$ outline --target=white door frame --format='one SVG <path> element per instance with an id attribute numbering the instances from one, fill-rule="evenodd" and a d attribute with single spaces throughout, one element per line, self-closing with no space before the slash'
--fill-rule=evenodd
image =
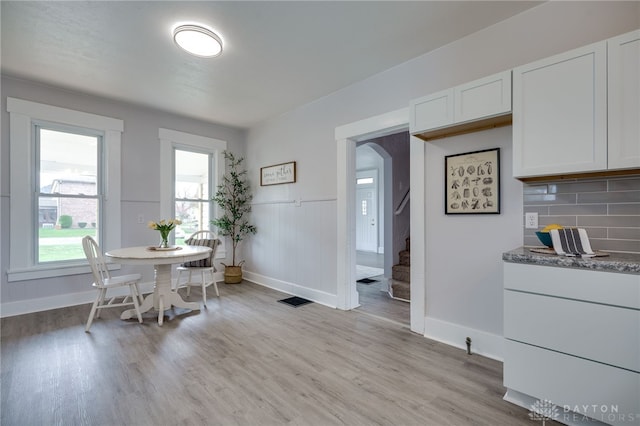
<path id="1" fill-rule="evenodd" d="M 350 310 L 359 306 L 358 294 L 355 283 L 355 259 L 356 255 L 355 244 L 355 203 L 355 154 L 356 142 L 397 133 L 409 129 L 409 108 L 398 110 L 341 126 L 335 129 L 335 137 L 337 144 L 337 304 L 339 309 Z M 425 304 L 426 277 L 425 270 L 425 226 L 426 222 L 425 209 L 425 142 L 412 136 L 410 144 L 410 177 L 411 199 L 410 209 L 411 245 L 411 290 L 410 327 L 412 331 L 423 334 L 426 313 Z"/>

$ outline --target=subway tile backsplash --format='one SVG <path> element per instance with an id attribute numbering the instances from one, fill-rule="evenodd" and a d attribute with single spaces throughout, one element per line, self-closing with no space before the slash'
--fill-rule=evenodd
<path id="1" fill-rule="evenodd" d="M 524 212 L 537 212 L 539 217 L 539 230 L 552 223 L 568 226 L 586 228 L 593 250 L 640 253 L 640 177 L 618 177 L 616 178 L 581 179 L 528 183 L 523 184 L 524 200 Z M 535 234 L 535 230 L 524 228 L 524 218 L 523 216 L 524 246 L 542 246 Z"/>

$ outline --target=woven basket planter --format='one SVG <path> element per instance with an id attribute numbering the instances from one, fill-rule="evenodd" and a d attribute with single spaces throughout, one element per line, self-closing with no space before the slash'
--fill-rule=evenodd
<path id="1" fill-rule="evenodd" d="M 227 284 L 238 284 L 242 282 L 242 266 L 225 266 L 224 277 L 224 282 Z"/>

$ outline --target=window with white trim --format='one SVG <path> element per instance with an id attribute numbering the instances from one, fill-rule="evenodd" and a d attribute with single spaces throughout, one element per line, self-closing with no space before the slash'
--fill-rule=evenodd
<path id="1" fill-rule="evenodd" d="M 198 230 L 215 230 L 210 222 L 212 218 L 216 217 L 216 205 L 211 199 L 224 172 L 224 161 L 223 152 L 227 146 L 226 141 L 191 134 L 163 128 L 158 130 L 161 144 L 161 170 L 172 170 L 172 173 L 161 174 L 161 211 L 158 219 L 166 219 L 175 218 L 183 221 L 170 236 L 179 244 L 192 233 Z M 222 245 L 217 249 L 216 257 L 221 258 L 226 257 L 224 239 L 221 237 Z"/>
<path id="2" fill-rule="evenodd" d="M 10 229 L 10 249 L 8 281 L 18 281 L 85 273 L 90 272 L 81 246 L 82 235 L 94 235 L 104 250 L 120 247 L 120 184 L 121 180 L 120 159 L 123 120 L 12 98 L 7 98 L 7 107 L 10 117 L 10 162 L 11 166 Z"/>
<path id="3" fill-rule="evenodd" d="M 82 236 L 89 235 L 100 241 L 100 221 L 103 192 L 102 177 L 100 163 L 102 156 L 102 133 L 68 126 L 63 127 L 48 123 L 36 123 L 34 127 L 36 164 L 35 189 L 37 200 L 33 203 L 37 206 L 38 216 L 35 225 L 37 236 L 35 263 L 40 264 L 66 262 L 85 259 L 81 243 Z"/>
<path id="4" fill-rule="evenodd" d="M 210 191 L 214 174 L 214 157 L 212 153 L 199 152 L 184 148 L 173 148 L 174 164 L 174 190 L 175 218 L 181 220 L 182 224 L 176 227 L 175 235 L 176 243 L 180 244 L 181 240 L 196 231 L 210 228 L 210 220 L 213 208 Z"/>

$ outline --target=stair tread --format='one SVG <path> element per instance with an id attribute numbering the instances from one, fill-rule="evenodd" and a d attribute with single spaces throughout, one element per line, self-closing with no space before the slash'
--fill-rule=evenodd
<path id="1" fill-rule="evenodd" d="M 393 298 L 408 301 L 410 300 L 410 238 L 406 238 L 405 241 L 406 248 L 398 253 L 400 262 L 392 267 L 392 277 L 390 280 L 391 293 Z"/>
<path id="2" fill-rule="evenodd" d="M 391 289 L 391 293 L 393 298 L 408 301 L 410 301 L 410 284 L 402 281 L 392 280 Z"/>
<path id="3" fill-rule="evenodd" d="M 405 271 L 410 271 L 410 265 L 397 264 L 393 266 L 392 269 L 395 269 Z"/>
<path id="4" fill-rule="evenodd" d="M 410 266 L 410 252 L 406 250 L 399 252 L 399 264 L 402 265 Z"/>

